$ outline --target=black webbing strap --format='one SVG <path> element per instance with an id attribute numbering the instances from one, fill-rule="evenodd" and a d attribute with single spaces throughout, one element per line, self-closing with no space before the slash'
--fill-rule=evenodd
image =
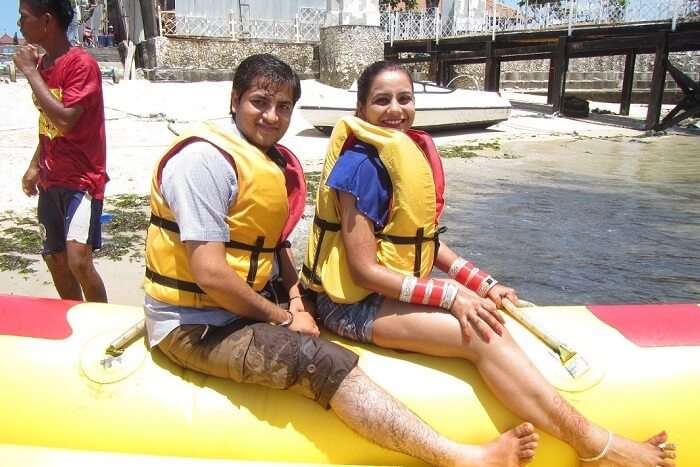
<path id="1" fill-rule="evenodd" d="M 150 223 L 154 225 L 173 232 L 179 234 L 179 227 L 176 222 L 174 222 L 151 213 Z"/>
<path id="2" fill-rule="evenodd" d="M 398 245 L 415 245 L 415 257 L 413 274 L 417 277 L 420 277 L 422 248 L 423 243 L 430 241 L 435 243 L 435 259 L 437 256 L 437 251 L 439 247 L 439 235 L 445 232 L 447 229 L 445 226 L 438 228 L 434 236 L 426 237 L 424 233 L 424 228 L 418 228 L 415 236 L 403 236 L 384 234 L 377 234 L 376 237 L 382 240 Z"/>
<path id="3" fill-rule="evenodd" d="M 258 239 L 265 237 L 258 237 L 254 245 L 232 240 L 225 242 L 224 244 L 226 248 L 239 249 L 259 253 L 263 252 L 267 253 L 276 251 L 283 248 L 288 248 L 291 244 L 287 241 L 281 242 L 278 246 L 264 248 Z M 180 233 L 179 227 L 177 223 L 151 213 L 150 223 L 154 225 L 178 234 Z"/>
<path id="4" fill-rule="evenodd" d="M 314 224 L 321 228 L 323 232 L 325 230 L 335 232 L 339 231 L 341 227 L 341 223 L 335 223 L 327 221 L 315 215 L 313 220 Z"/>
<path id="5" fill-rule="evenodd" d="M 319 237 L 312 265 L 310 269 L 305 263 L 302 267 L 302 274 L 306 276 L 313 284 L 321 285 L 321 280 L 316 271 L 326 231 L 337 232 L 341 229 L 340 223 L 335 223 L 324 220 L 317 215 L 314 215 L 313 223 L 320 229 Z"/>
<path id="6" fill-rule="evenodd" d="M 257 236 L 255 247 L 251 251 L 249 268 L 248 275 L 246 280 L 249 286 L 253 287 L 258 268 L 258 264 L 259 260 L 260 252 L 265 251 L 275 251 L 275 249 L 263 249 L 263 246 L 265 238 L 264 236 Z"/>
<path id="7" fill-rule="evenodd" d="M 189 292 L 204 294 L 205 292 L 195 283 L 181 280 L 161 275 L 152 270 L 147 267 L 145 274 L 148 279 L 156 283 L 167 287 Z"/>

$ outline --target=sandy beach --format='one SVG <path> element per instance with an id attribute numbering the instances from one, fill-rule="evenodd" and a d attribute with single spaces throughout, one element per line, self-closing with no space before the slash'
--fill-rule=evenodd
<path id="1" fill-rule="evenodd" d="M 111 180 L 107 187 L 106 204 L 125 195 L 144 196 L 148 194 L 151 171 L 156 161 L 174 136 L 170 128 L 181 129 L 193 122 L 202 120 L 227 121 L 230 83 L 224 82 L 177 83 L 154 83 L 146 81 L 126 81 L 115 85 L 105 80 L 104 89 L 107 124 L 108 170 Z M 639 138 L 643 131 L 587 121 L 556 117 L 535 111 L 514 110 L 509 120 L 485 130 L 443 133 L 435 136 L 437 146 L 464 145 L 498 141 L 497 147 L 480 151 L 468 161 L 445 159 L 446 171 L 468 165 L 470 172 L 477 173 L 482 182 L 494 181 L 507 165 L 511 170 L 528 163 L 529 158 L 543 158 L 541 154 L 523 155 L 515 161 L 504 157 L 510 144 L 525 141 L 566 141 L 581 137 L 600 138 Z M 6 180 L 0 186 L 0 229 L 4 230 L 17 224 L 18 219 L 35 217 L 36 198 L 27 198 L 20 189 L 20 182 L 37 142 L 37 112 L 32 103 L 30 88 L 24 80 L 16 83 L 0 83 L 0 169 Z M 110 301 L 125 304 L 141 304 L 143 297 L 142 287 L 143 263 L 138 252 L 122 255 L 118 261 L 99 257 L 97 267 L 105 281 Z M 299 156 L 307 172 L 316 172 L 320 169 L 328 139 L 295 112 L 290 129 L 282 142 Z M 27 258 L 38 260 L 31 265 L 35 272 L 25 273 L 14 270 L 0 271 L 0 293 L 57 297 L 49 273 L 38 255 L 24 254 Z M 632 105 L 631 117 L 644 118 L 646 106 Z M 592 108 L 617 111 L 617 104 L 592 103 Z M 312 93 L 316 82 L 304 81 L 302 96 Z M 543 97 L 528 97 L 533 103 L 543 103 Z M 506 93 L 507 98 L 525 98 Z"/>

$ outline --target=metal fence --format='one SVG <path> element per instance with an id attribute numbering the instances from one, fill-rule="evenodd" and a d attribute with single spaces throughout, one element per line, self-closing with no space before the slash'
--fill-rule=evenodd
<path id="1" fill-rule="evenodd" d="M 235 15 L 234 11 L 230 11 L 227 17 L 195 16 L 178 15 L 176 11 L 160 11 L 160 32 L 162 36 L 201 37 L 212 37 L 240 39 L 250 38 L 289 42 L 318 42 L 320 34 L 320 27 L 323 22 L 325 14 L 323 10 L 311 8 L 299 8 L 297 15 L 293 19 L 287 20 L 251 18 L 246 17 L 240 18 Z"/>
<path id="2" fill-rule="evenodd" d="M 674 30 L 679 22 L 690 21 L 700 21 L 700 0 L 563 0 L 559 2 L 531 5 L 526 2 L 523 6 L 511 7 L 494 3 L 492 11 L 484 11 L 481 15 L 465 18 L 444 16 L 436 9 L 417 11 L 384 11 L 381 15 L 381 24 L 385 32 L 385 40 L 391 42 L 398 40 L 433 39 L 438 40 L 442 38 L 518 31 L 556 29 L 568 29 L 569 33 L 574 29 L 588 26 L 662 22 L 671 22 Z"/>
<path id="3" fill-rule="evenodd" d="M 438 41 L 442 38 L 529 30 L 568 29 L 569 35 L 573 29 L 591 26 L 662 22 L 671 22 L 673 30 L 680 21 L 700 21 L 700 0 L 563 0 L 559 2 L 531 5 L 527 4 L 514 8 L 494 3 L 493 9 L 471 17 L 453 17 L 441 14 L 439 9 L 400 11 L 383 11 L 379 17 L 388 43 L 397 40 L 434 39 Z M 160 11 L 160 35 L 171 36 L 224 37 L 236 39 L 251 38 L 290 42 L 319 42 L 320 28 L 325 19 L 325 10 L 311 8 L 300 8 L 294 18 L 287 20 L 238 17 L 231 10 L 227 17 L 193 16 L 178 15 L 176 11 Z"/>

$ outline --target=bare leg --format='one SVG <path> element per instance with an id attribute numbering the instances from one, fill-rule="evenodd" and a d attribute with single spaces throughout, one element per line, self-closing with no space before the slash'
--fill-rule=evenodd
<path id="1" fill-rule="evenodd" d="M 65 251 L 43 256 L 46 263 L 52 276 L 55 287 L 61 299 L 82 301 L 83 297 L 81 291 L 80 285 L 68 266 L 67 256 Z"/>
<path id="2" fill-rule="evenodd" d="M 593 457 L 600 453 L 607 442 L 607 431 L 589 421 L 564 399 L 543 377 L 507 331 L 502 337 L 493 334 L 490 343 L 485 343 L 475 335 L 469 341 L 464 340 L 459 324 L 453 316 L 440 310 L 433 310 L 386 299 L 375 321 L 373 333 L 374 343 L 383 347 L 413 351 L 431 355 L 459 357 L 472 361 L 491 390 L 502 403 L 522 419 L 531 421 L 534 425 L 571 445 L 581 458 Z M 615 437 L 606 459 L 626 459 L 625 466 L 648 466 L 665 465 L 658 462 L 661 450 L 651 442 L 641 443 Z M 519 382 L 514 388 L 513 381 Z"/>
<path id="3" fill-rule="evenodd" d="M 487 467 L 494 466 L 513 467 L 526 464 L 533 458 L 538 438 L 531 423 L 524 423 L 505 433 L 493 441 L 482 446 L 462 445 L 454 442 L 438 434 L 409 410 L 374 383 L 356 367 L 345 379 L 330 402 L 331 407 L 341 420 L 358 433 L 381 446 L 413 456 L 434 465 Z"/>
<path id="4" fill-rule="evenodd" d="M 100 276 L 94 266 L 93 260 L 92 247 L 91 245 L 79 243 L 71 240 L 66 242 L 66 249 L 69 269 L 77 280 L 84 293 L 86 301 L 107 303 L 107 297 L 104 284 Z"/>

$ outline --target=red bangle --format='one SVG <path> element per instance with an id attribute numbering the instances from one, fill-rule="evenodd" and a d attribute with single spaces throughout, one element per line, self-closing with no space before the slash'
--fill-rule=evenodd
<path id="1" fill-rule="evenodd" d="M 452 264 L 448 271 L 448 275 L 471 290 L 477 292 L 480 296 L 485 297 L 488 292 L 497 282 L 489 273 L 476 267 L 473 263 L 467 261 L 462 258 L 457 258 Z"/>
<path id="2" fill-rule="evenodd" d="M 399 300 L 409 303 L 426 305 L 450 310 L 456 298 L 458 292 L 458 288 L 456 284 L 442 280 L 428 279 L 417 279 L 412 276 L 406 276 L 402 284 Z"/>

